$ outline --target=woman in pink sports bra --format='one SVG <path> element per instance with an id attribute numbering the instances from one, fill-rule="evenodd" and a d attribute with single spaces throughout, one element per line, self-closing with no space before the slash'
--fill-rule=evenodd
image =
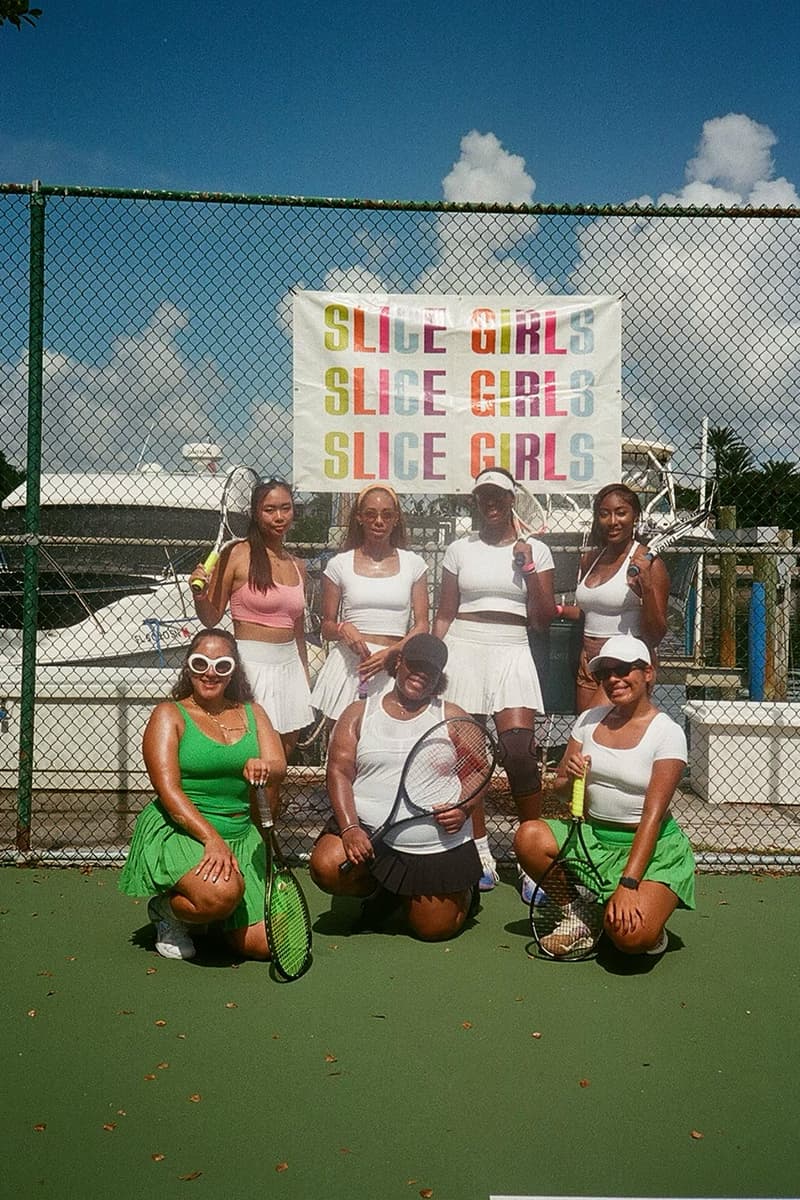
<path id="1" fill-rule="evenodd" d="M 647 559 L 647 545 L 636 540 L 635 529 L 642 512 L 637 494 L 621 482 L 606 486 L 597 493 L 593 505 L 593 521 L 587 550 L 580 561 L 575 606 L 564 606 L 563 615 L 576 620 L 584 618 L 584 632 L 576 685 L 577 713 L 607 701 L 603 689 L 588 670 L 588 661 L 598 654 L 609 637 L 620 634 L 641 638 L 653 653 L 667 631 L 667 606 L 670 586 L 668 573 L 661 558 Z M 632 563 L 638 568 L 638 575 L 629 574 Z"/>
<path id="2" fill-rule="evenodd" d="M 196 612 L 206 628 L 216 626 L 229 605 L 242 664 L 257 702 L 265 709 L 275 729 L 279 732 L 287 758 L 294 748 L 300 730 L 312 720 L 304 623 L 306 571 L 303 563 L 288 552 L 283 543 L 292 523 L 294 511 L 291 489 L 284 481 L 272 479 L 253 488 L 248 535 L 225 552 L 209 575 L 199 563 L 188 580 L 202 580 L 205 586 L 201 592 L 192 591 Z"/>

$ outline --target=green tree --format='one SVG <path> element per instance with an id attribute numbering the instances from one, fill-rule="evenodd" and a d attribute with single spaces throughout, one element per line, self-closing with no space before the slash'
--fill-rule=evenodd
<path id="1" fill-rule="evenodd" d="M 716 505 L 736 505 L 741 495 L 742 477 L 753 470 L 753 455 L 737 434 L 728 427 L 714 427 L 709 430 L 708 445 L 714 459 L 714 479 L 716 486 Z"/>
<path id="2" fill-rule="evenodd" d="M 0 25 L 7 21 L 21 30 L 22 21 L 33 26 L 42 14 L 42 10 L 37 8 L 30 8 L 27 0 L 0 0 Z"/>

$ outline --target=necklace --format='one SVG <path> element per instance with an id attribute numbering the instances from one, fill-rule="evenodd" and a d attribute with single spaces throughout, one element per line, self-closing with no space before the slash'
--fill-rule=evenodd
<path id="1" fill-rule="evenodd" d="M 196 709 L 209 719 L 220 729 L 227 740 L 229 734 L 243 734 L 246 730 L 246 724 L 238 724 L 234 726 L 225 725 L 218 717 L 198 704 L 192 697 L 192 703 Z M 237 711 L 236 707 L 227 707 L 221 712 L 232 712 Z"/>

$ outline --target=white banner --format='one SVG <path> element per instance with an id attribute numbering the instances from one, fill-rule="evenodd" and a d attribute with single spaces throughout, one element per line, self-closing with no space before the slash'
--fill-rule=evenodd
<path id="1" fill-rule="evenodd" d="M 621 305 L 617 296 L 534 296 L 376 295 L 299 292 L 294 300 L 294 485 L 298 490 L 324 492 L 358 491 L 371 480 L 389 482 L 399 494 L 470 492 L 474 476 L 485 467 L 502 466 L 535 493 L 592 492 L 620 477 L 621 396 L 620 375 Z"/>

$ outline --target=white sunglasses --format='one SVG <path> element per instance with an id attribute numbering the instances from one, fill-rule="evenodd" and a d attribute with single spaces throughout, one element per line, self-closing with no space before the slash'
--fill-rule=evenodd
<path id="1" fill-rule="evenodd" d="M 188 657 L 187 664 L 192 674 L 202 675 L 213 669 L 216 675 L 222 677 L 228 677 L 234 672 L 236 664 L 234 658 L 230 656 L 223 656 L 213 659 L 199 653 L 193 653 Z"/>

